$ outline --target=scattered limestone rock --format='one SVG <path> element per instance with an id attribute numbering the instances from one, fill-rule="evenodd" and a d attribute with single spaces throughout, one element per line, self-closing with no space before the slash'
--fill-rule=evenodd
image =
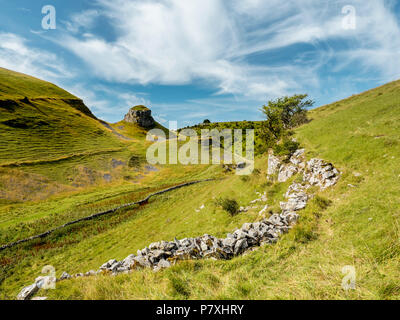
<path id="1" fill-rule="evenodd" d="M 300 149 L 295 152 L 294 152 L 289 161 L 294 165 L 300 169 L 304 169 L 306 165 L 305 160 L 305 149 Z"/>
<path id="2" fill-rule="evenodd" d="M 87 272 L 84 274 L 85 277 L 92 276 L 96 275 L 96 272 L 93 270 L 91 270 Z"/>
<path id="3" fill-rule="evenodd" d="M 268 166 L 268 176 L 278 172 L 278 182 L 285 182 L 294 175 L 299 172 L 303 172 L 303 181 L 311 186 L 315 185 L 320 187 L 321 189 L 325 189 L 336 184 L 339 178 L 339 171 L 330 164 L 321 159 L 314 158 L 307 162 L 305 160 L 305 149 L 299 149 L 291 156 L 288 164 L 282 164 L 279 158 L 271 154 L 269 155 Z"/>
<path id="4" fill-rule="evenodd" d="M 289 195 L 289 198 L 287 202 L 280 202 L 280 206 L 283 212 L 297 211 L 305 208 L 307 204 L 307 202 L 309 198 L 307 194 L 303 192 L 298 192 L 300 193 L 293 193 Z"/>
<path id="5" fill-rule="evenodd" d="M 246 162 L 240 162 L 238 163 L 237 164 L 237 168 L 242 169 L 244 169 L 246 166 Z"/>
<path id="6" fill-rule="evenodd" d="M 100 268 L 102 270 L 108 270 L 113 264 L 117 262 L 117 260 L 113 259 L 110 260 L 102 265 Z"/>
<path id="7" fill-rule="evenodd" d="M 158 271 L 162 269 L 169 268 L 171 265 L 172 264 L 168 261 L 164 259 L 161 259 L 158 263 L 156 267 L 155 266 L 154 271 Z"/>
<path id="8" fill-rule="evenodd" d="M 281 165 L 280 159 L 272 154 L 270 154 L 268 160 L 268 167 L 267 174 L 269 175 L 273 175 L 277 173 Z"/>
<path id="9" fill-rule="evenodd" d="M 36 286 L 40 289 L 41 288 L 42 288 L 45 283 L 47 279 L 48 278 L 44 276 L 40 276 L 36 278 L 35 281 Z"/>
<path id="10" fill-rule="evenodd" d="M 285 195 L 285 198 L 289 198 L 291 194 L 299 193 L 301 192 L 305 192 L 311 186 L 308 184 L 304 185 L 294 182 L 289 187 Z"/>
<path id="11" fill-rule="evenodd" d="M 267 195 L 265 191 L 262 195 L 260 192 L 256 192 L 256 194 L 260 196 L 260 198 L 255 199 L 250 202 L 250 204 L 254 204 L 258 202 L 267 202 Z"/>
<path id="12" fill-rule="evenodd" d="M 39 289 L 39 287 L 35 283 L 25 287 L 24 287 L 18 295 L 17 298 L 17 300 L 29 300 Z"/>
<path id="13" fill-rule="evenodd" d="M 234 253 L 235 255 L 239 255 L 240 253 L 244 252 L 244 251 L 248 246 L 247 242 L 245 238 L 241 239 L 239 239 L 236 243 L 234 249 Z"/>
<path id="14" fill-rule="evenodd" d="M 285 182 L 294 175 L 298 172 L 298 168 L 295 166 L 291 164 L 285 164 L 280 167 L 278 175 L 278 182 Z"/>
<path id="15" fill-rule="evenodd" d="M 60 281 L 65 280 L 67 280 L 71 278 L 71 277 L 67 272 L 63 272 L 60 278 L 59 279 Z"/>
<path id="16" fill-rule="evenodd" d="M 310 185 L 314 185 L 318 186 L 322 189 L 325 189 L 336 184 L 339 178 L 339 171 L 335 168 L 334 168 L 332 164 L 328 163 L 321 159 L 316 159 L 314 158 L 307 162 L 306 168 L 303 174 L 303 181 L 309 183 Z"/>
<path id="17" fill-rule="evenodd" d="M 40 289 L 44 287 L 50 287 L 56 282 L 56 278 L 51 276 L 40 276 L 36 278 L 35 281 L 36 286 Z"/>

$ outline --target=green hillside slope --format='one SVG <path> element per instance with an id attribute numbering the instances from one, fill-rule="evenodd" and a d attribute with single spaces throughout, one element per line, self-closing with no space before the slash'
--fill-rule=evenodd
<path id="1" fill-rule="evenodd" d="M 343 173 L 338 185 L 318 195 L 333 202 L 326 210 L 316 198 L 302 213 L 299 224 L 274 246 L 267 246 L 231 261 L 196 261 L 181 263 L 167 270 L 155 273 L 150 270 L 135 271 L 131 274 L 114 277 L 103 276 L 62 282 L 53 290 L 40 294 L 59 299 L 139 299 L 143 298 L 224 299 L 400 299 L 400 287 L 398 281 L 400 266 L 400 144 L 400 82 L 394 82 L 387 85 L 315 110 L 310 114 L 314 121 L 296 130 L 296 136 L 307 149 L 307 157 L 318 156 L 334 163 Z M 56 267 L 68 269 L 74 272 L 96 268 L 109 258 L 120 259 L 151 242 L 161 240 L 170 240 L 176 232 L 178 237 L 196 236 L 205 232 L 218 236 L 244 221 L 254 221 L 256 217 L 253 212 L 242 213 L 231 220 L 223 221 L 224 214 L 213 205 L 212 198 L 228 194 L 243 203 L 249 200 L 254 190 L 267 190 L 272 208 L 279 201 L 286 186 L 270 185 L 265 180 L 267 161 L 266 157 L 257 159 L 256 164 L 261 174 L 247 180 L 236 177 L 230 177 L 220 183 L 207 186 L 193 186 L 189 192 L 198 196 L 191 197 L 181 191 L 160 200 L 160 204 L 150 205 L 135 218 L 131 218 L 124 228 L 137 230 L 134 235 L 122 234 L 116 238 L 111 233 L 81 242 L 82 249 L 114 239 L 112 247 L 101 249 L 101 259 L 75 254 L 74 265 L 58 263 Z M 346 291 L 342 288 L 343 266 L 354 266 L 356 273 L 356 290 Z M 203 203 L 207 205 L 200 217 L 208 217 L 206 222 L 192 211 Z M 184 205 L 174 205 L 175 200 L 185 197 Z M 61 255 L 56 259 L 44 258 L 47 263 L 60 261 Z"/>
<path id="2" fill-rule="evenodd" d="M 134 172 L 129 163 L 132 158 L 137 159 L 135 167 L 143 161 L 148 143 L 145 139 L 147 131 L 136 125 L 123 122 L 113 125 L 97 119 L 80 99 L 51 83 L 9 70 L 0 68 L 0 147 L 0 203 L 6 201 L 21 201 L 43 199 L 53 194 L 72 191 L 91 186 L 131 183 L 141 172 Z M 166 129 L 157 124 L 162 129 Z"/>
<path id="3" fill-rule="evenodd" d="M 188 166 L 177 168 L 173 166 L 150 166 L 145 161 L 146 149 L 152 143 L 146 140 L 147 130 L 135 124 L 122 121 L 112 124 L 96 119 L 82 101 L 50 83 L 4 69 L 0 69 L 0 180 L 0 245 L 34 235 L 83 217 L 143 198 L 149 193 L 188 181 L 217 176 L 221 168 L 206 166 Z M 61 254 L 64 261 L 73 261 L 77 254 L 81 254 L 79 243 L 86 240 L 93 241 L 98 236 L 107 236 L 107 241 L 113 241 L 118 233 L 130 231 L 121 229 L 124 223 L 135 216 L 136 211 L 122 212 L 120 214 L 77 224 L 47 239 L 44 243 L 32 241 L 23 246 L 0 252 L 0 299 L 11 298 L 14 292 L 31 274 L 30 267 L 41 263 L 34 252 L 40 251 L 46 255 Z M 101 257 L 102 245 L 92 243 L 94 249 Z M 156 122 L 155 128 L 169 131 Z M 53 243 L 48 245 L 47 240 Z"/>
<path id="4" fill-rule="evenodd" d="M 109 132 L 105 130 L 104 126 L 99 122 L 81 100 L 50 83 L 0 68 L 0 138 L 2 142 L 0 149 L 0 166 L 55 160 L 78 154 L 86 154 L 121 147 L 121 142 Z"/>
<path id="5" fill-rule="evenodd" d="M 331 299 L 400 299 L 398 276 L 400 269 L 400 136 L 400 82 L 398 81 L 333 104 L 313 110 L 310 114 L 312 121 L 296 130 L 296 137 L 306 149 L 308 158 L 319 157 L 331 162 L 343 173 L 336 186 L 319 193 L 300 214 L 301 218 L 298 225 L 273 246 L 265 246 L 229 261 L 187 261 L 157 273 L 150 270 L 137 270 L 127 275 L 80 278 L 57 283 L 57 290 L 40 291 L 39 295 L 57 299 Z M 98 269 L 100 265 L 112 258 L 120 260 L 155 241 L 198 236 L 206 233 L 221 237 L 243 224 L 261 219 L 256 208 L 232 217 L 218 206 L 215 200 L 221 197 L 235 198 L 243 207 L 258 196 L 254 192 L 267 192 L 270 210 L 276 212 L 288 186 L 296 177 L 284 184 L 272 183 L 266 179 L 267 159 L 265 155 L 256 157 L 254 174 L 246 178 L 221 172 L 218 166 L 167 166 L 145 173 L 138 171 L 124 172 L 124 175 L 143 175 L 139 184 L 121 183 L 99 186 L 95 189 L 83 189 L 70 195 L 53 197 L 38 201 L 0 205 L 0 242 L 5 243 L 36 234 L 68 221 L 139 199 L 161 188 L 200 178 L 218 177 L 224 179 L 195 185 L 153 198 L 147 205 L 123 210 L 113 215 L 75 225 L 57 232 L 45 239 L 32 241 L 0 253 L 0 299 L 13 299 L 23 286 L 31 284 L 45 265 L 54 265 L 58 278 L 64 270 L 71 274 Z M 127 153 L 115 159 L 124 159 L 137 150 L 140 155 L 146 149 L 142 137 L 146 134 L 134 126 L 121 122 L 112 126 L 118 133 L 133 140 L 117 139 L 128 147 Z M 356 290 L 345 291 L 342 287 L 343 266 L 354 266 L 356 273 Z M 72 161 L 77 166 L 91 166 L 95 161 L 83 157 Z M 61 167 L 53 163 L 36 165 L 59 173 Z M 98 169 L 110 160 L 108 156 L 97 162 Z"/>
<path id="6" fill-rule="evenodd" d="M 26 97 L 31 98 L 46 98 L 69 99 L 77 99 L 76 97 L 64 90 L 51 83 L 20 73 L 6 69 L 0 67 L 0 96 L 1 100 L 11 99 L 16 100 L 22 99 Z"/>

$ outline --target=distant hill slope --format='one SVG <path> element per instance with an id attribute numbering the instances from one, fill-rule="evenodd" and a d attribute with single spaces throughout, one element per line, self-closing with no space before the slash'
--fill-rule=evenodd
<path id="1" fill-rule="evenodd" d="M 245 147 L 246 136 L 245 134 L 248 129 L 254 129 L 255 155 L 259 155 L 266 152 L 266 147 L 264 142 L 261 137 L 261 134 L 263 121 L 244 121 L 218 122 L 206 123 L 196 124 L 198 125 L 189 126 L 179 129 L 178 132 L 182 133 L 186 129 L 190 129 L 195 131 L 200 138 L 202 134 L 202 130 L 217 130 L 222 133 L 224 129 L 234 130 L 242 130 L 243 134 L 243 150 Z M 221 147 L 224 147 L 224 143 L 223 138 L 221 142 Z"/>
<path id="2" fill-rule="evenodd" d="M 101 124 L 84 104 L 83 101 L 53 84 L 18 73 L 0 68 L 0 138 L 2 143 L 0 147 L 0 165 L 26 163 L 52 160 L 84 153 L 97 152 L 108 149 L 121 147 L 121 143 L 109 132 Z"/>
<path id="3" fill-rule="evenodd" d="M 51 83 L 23 74 L 0 68 L 0 198 L 13 199 L 34 199 L 36 194 L 41 194 L 41 199 L 49 194 L 74 187 L 80 187 L 113 181 L 132 176 L 128 163 L 133 158 L 144 158 L 146 147 L 149 143 L 145 139 L 147 131 L 135 124 L 126 123 L 122 121 L 117 124 L 110 124 L 96 118 L 82 100 Z M 61 185 L 49 187 L 53 182 Z M 165 129 L 156 123 L 156 127 Z M 42 194 L 45 188 L 50 189 Z"/>

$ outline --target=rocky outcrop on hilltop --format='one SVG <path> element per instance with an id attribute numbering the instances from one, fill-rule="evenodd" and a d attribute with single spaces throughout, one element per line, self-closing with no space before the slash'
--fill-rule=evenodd
<path id="1" fill-rule="evenodd" d="M 140 126 L 144 128 L 150 128 L 154 126 L 155 125 L 155 121 L 151 115 L 151 110 L 143 106 L 136 106 L 132 108 L 131 108 L 124 118 L 124 121 L 132 123 L 136 123 Z"/>
<path id="2" fill-rule="evenodd" d="M 307 193 L 311 186 L 318 186 L 321 190 L 336 184 L 339 178 L 339 171 L 331 164 L 319 159 L 305 160 L 304 149 L 295 152 L 286 164 L 279 158 L 271 154 L 268 163 L 268 174 L 281 176 L 280 181 L 286 181 L 295 173 L 303 173 L 303 183 L 293 182 L 285 194 L 287 201 L 280 203 L 281 213 L 272 215 L 258 222 L 246 223 L 240 228 L 230 233 L 223 239 L 206 234 L 195 238 L 185 238 L 180 240 L 155 242 L 120 261 L 113 259 L 106 262 L 96 271 L 92 270 L 85 273 L 79 273 L 72 276 L 64 272 L 57 281 L 73 278 L 90 276 L 107 273 L 114 275 L 131 272 L 132 270 L 144 268 L 151 268 L 156 271 L 169 267 L 182 260 L 204 259 L 208 258 L 227 260 L 253 249 L 258 246 L 275 243 L 283 233 L 288 232 L 297 222 L 300 216 L 298 212 L 306 207 L 307 203 L 314 195 Z M 31 298 L 33 294 L 37 292 L 42 278 L 27 287 L 23 288 L 18 298 L 22 300 Z M 267 201 L 267 195 L 259 193 L 260 198 L 253 200 L 251 204 Z M 266 206 L 260 211 L 260 215 L 265 213 Z M 240 210 L 244 212 L 248 210 Z"/>

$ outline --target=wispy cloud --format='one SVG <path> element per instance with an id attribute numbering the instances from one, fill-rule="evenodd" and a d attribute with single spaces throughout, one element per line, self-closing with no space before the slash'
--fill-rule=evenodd
<path id="1" fill-rule="evenodd" d="M 85 10 L 81 12 L 73 14 L 70 19 L 69 21 L 62 21 L 65 25 L 67 30 L 73 33 L 77 33 L 78 32 L 82 29 L 88 29 L 92 27 L 96 21 L 96 19 L 100 16 L 100 12 L 97 10 L 92 9 L 90 10 Z"/>
<path id="2" fill-rule="evenodd" d="M 135 89 L 152 92 L 153 85 L 194 85 L 214 92 L 207 97 L 153 105 L 162 120 L 176 119 L 197 121 L 206 116 L 215 119 L 246 117 L 254 119 L 260 105 L 267 100 L 286 94 L 307 92 L 319 97 L 340 98 L 357 90 L 357 83 L 371 80 L 382 83 L 400 77 L 400 40 L 399 13 L 395 11 L 396 0 L 304 0 L 300 1 L 262 0 L 189 0 L 96 0 L 82 11 L 73 13 L 59 25 L 56 32 L 32 31 L 43 39 L 57 43 L 60 47 L 35 47 L 33 41 L 12 33 L 0 33 L 0 66 L 26 73 L 55 82 L 83 98 L 96 114 L 115 121 L 133 104 L 151 105 L 156 96 L 139 94 Z M 353 5 L 356 10 L 356 30 L 345 30 L 342 26 L 342 7 L 346 5 Z M 59 56 L 68 57 L 68 65 Z M 77 75 L 77 79 L 74 85 L 71 77 Z"/>
<path id="3" fill-rule="evenodd" d="M 63 78 L 69 78 L 73 76 L 73 74 L 61 59 L 60 59 L 54 54 L 42 49 L 32 48 L 29 44 L 28 40 L 15 34 L 9 33 L 0 33 L 0 66 L 9 69 L 28 74 L 51 81 L 57 82 Z"/>
<path id="4" fill-rule="evenodd" d="M 350 1 L 328 1 L 306 0 L 299 2 L 291 2 L 251 0 L 236 0 L 229 3 L 221 0 L 201 0 L 183 1 L 177 0 L 121 1 L 97 0 L 97 10 L 89 10 L 84 18 L 76 14 L 71 21 L 71 30 L 75 32 L 85 25 L 86 33 L 99 14 L 113 25 L 116 36 L 115 41 L 107 41 L 100 35 L 84 38 L 69 34 L 62 37 L 59 43 L 85 61 L 97 76 L 110 81 L 135 84 L 186 84 L 201 80 L 216 88 L 216 94 L 232 94 L 258 100 L 293 92 L 305 85 L 319 86 L 319 68 L 330 62 L 332 72 L 338 72 L 343 67 L 355 62 L 362 68 L 374 68 L 385 75 L 400 73 L 400 29 L 395 16 L 391 11 L 393 3 L 382 0 Z M 341 7 L 352 3 L 357 9 L 357 29 L 353 31 L 343 29 Z M 266 59 L 275 51 L 290 54 L 292 58 L 269 67 L 267 63 L 251 61 L 252 56 L 262 54 Z M 302 52 L 295 53 L 292 45 L 307 44 L 314 46 L 314 53 L 311 59 Z M 339 38 L 351 44 L 332 51 L 329 41 L 335 41 Z M 328 42 L 326 46 L 320 46 L 322 42 Z"/>

